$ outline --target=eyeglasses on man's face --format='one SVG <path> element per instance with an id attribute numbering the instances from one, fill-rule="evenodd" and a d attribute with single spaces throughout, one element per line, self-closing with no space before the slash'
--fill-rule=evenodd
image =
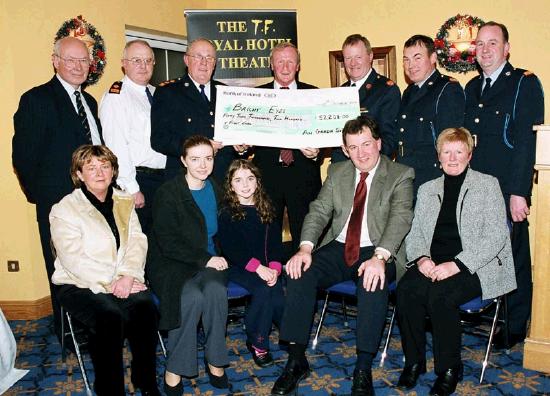
<path id="1" fill-rule="evenodd" d="M 84 68 L 89 67 L 89 66 L 91 62 L 89 58 L 64 58 L 58 55 L 54 55 L 63 61 L 66 67 L 70 68 L 74 68 L 78 66 L 80 66 Z"/>
<path id="2" fill-rule="evenodd" d="M 127 59 L 123 59 L 136 67 L 141 66 L 151 66 L 155 64 L 155 60 L 152 58 L 143 58 L 133 57 L 135 58 Z"/>
<path id="3" fill-rule="evenodd" d="M 200 63 L 205 62 L 210 65 L 211 65 L 215 64 L 216 60 L 216 58 L 211 56 L 204 56 L 200 55 L 186 54 L 188 57 L 192 58 L 195 62 Z"/>

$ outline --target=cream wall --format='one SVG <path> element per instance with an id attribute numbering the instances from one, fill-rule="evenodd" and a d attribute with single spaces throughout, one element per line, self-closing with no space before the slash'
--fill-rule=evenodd
<path id="1" fill-rule="evenodd" d="M 333 8 L 314 0 L 217 0 L 189 1 L 167 0 L 159 1 L 129 0 L 60 1 L 0 0 L 0 37 L 4 38 L 4 49 L 0 58 L 0 154 L 0 166 L 7 171 L 0 173 L 0 225 L 0 301 L 13 300 L 35 300 L 47 295 L 48 291 L 34 213 L 34 206 L 27 204 L 11 168 L 11 140 L 13 133 L 12 117 L 17 107 L 19 97 L 26 90 L 51 78 L 52 72 L 49 60 L 53 36 L 65 19 L 81 14 L 96 27 L 106 41 L 109 62 L 104 76 L 98 85 L 88 91 L 98 99 L 111 82 L 120 77 L 118 58 L 124 44 L 123 40 L 125 24 L 178 34 L 185 34 L 184 9 L 297 9 L 299 46 L 302 54 L 302 80 L 324 87 L 329 87 L 328 51 L 340 48 L 342 40 L 349 34 L 358 32 L 368 36 L 374 46 L 396 45 L 398 64 L 401 57 L 402 43 L 413 34 L 420 33 L 433 36 L 447 18 L 458 13 L 469 13 L 485 20 L 493 19 L 507 24 L 511 35 L 511 61 L 514 65 L 535 71 L 546 88 L 550 87 L 550 54 L 547 49 L 550 41 L 550 29 L 547 25 L 548 0 L 535 0 L 525 3 L 510 0 L 480 2 L 471 0 L 464 0 L 461 7 L 451 6 L 449 2 L 431 0 L 407 1 L 403 0 L 383 1 L 339 0 Z M 6 267 L 7 259 L 20 260 L 21 272 L 8 274 Z M 398 84 L 403 89 L 405 85 L 402 69 L 398 68 Z M 475 73 L 455 76 L 463 83 L 470 79 Z M 550 104 L 547 100 L 546 111 L 550 111 Z"/>

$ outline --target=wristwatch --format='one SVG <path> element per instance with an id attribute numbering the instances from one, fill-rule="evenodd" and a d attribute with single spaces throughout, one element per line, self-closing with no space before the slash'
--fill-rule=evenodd
<path id="1" fill-rule="evenodd" d="M 378 253 L 375 253 L 374 256 L 375 257 L 380 260 L 384 262 L 385 264 L 386 260 L 385 258 L 382 254 Z"/>

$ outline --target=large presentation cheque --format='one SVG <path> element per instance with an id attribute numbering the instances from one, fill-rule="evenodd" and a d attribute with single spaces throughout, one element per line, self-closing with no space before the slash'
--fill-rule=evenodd
<path id="1" fill-rule="evenodd" d="M 342 142 L 342 128 L 348 120 L 356 118 L 360 113 L 359 100 L 356 88 L 338 88 L 296 90 L 281 90 L 237 87 L 217 86 L 214 140 L 220 141 L 225 145 L 246 144 L 250 145 L 289 148 L 303 148 L 308 147 L 319 148 L 340 146 Z"/>

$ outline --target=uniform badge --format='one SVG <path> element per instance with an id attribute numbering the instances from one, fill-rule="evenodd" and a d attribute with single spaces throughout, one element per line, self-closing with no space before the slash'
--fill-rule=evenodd
<path id="1" fill-rule="evenodd" d="M 529 76 L 535 74 L 531 71 L 527 70 L 523 73 L 525 76 Z"/>
<path id="2" fill-rule="evenodd" d="M 115 81 L 111 86 L 109 90 L 109 93 L 114 94 L 120 94 L 120 91 L 123 83 L 121 82 L 123 81 Z"/>
<path id="3" fill-rule="evenodd" d="M 428 83 L 429 86 L 433 85 L 433 81 L 431 81 L 429 82 Z"/>
<path id="4" fill-rule="evenodd" d="M 506 76 L 510 76 L 511 74 L 510 70 L 509 72 L 508 70 L 505 74 Z"/>
<path id="5" fill-rule="evenodd" d="M 449 77 L 449 82 L 457 83 L 458 81 L 458 80 L 452 77 Z"/>
<path id="6" fill-rule="evenodd" d="M 163 87 L 171 84 L 177 81 L 179 81 L 179 79 L 175 80 L 177 79 L 170 79 L 172 80 L 168 80 L 160 83 L 159 86 L 159 87 Z"/>
<path id="7" fill-rule="evenodd" d="M 369 83 L 365 85 L 366 89 L 369 90 L 372 88 L 372 84 Z"/>

